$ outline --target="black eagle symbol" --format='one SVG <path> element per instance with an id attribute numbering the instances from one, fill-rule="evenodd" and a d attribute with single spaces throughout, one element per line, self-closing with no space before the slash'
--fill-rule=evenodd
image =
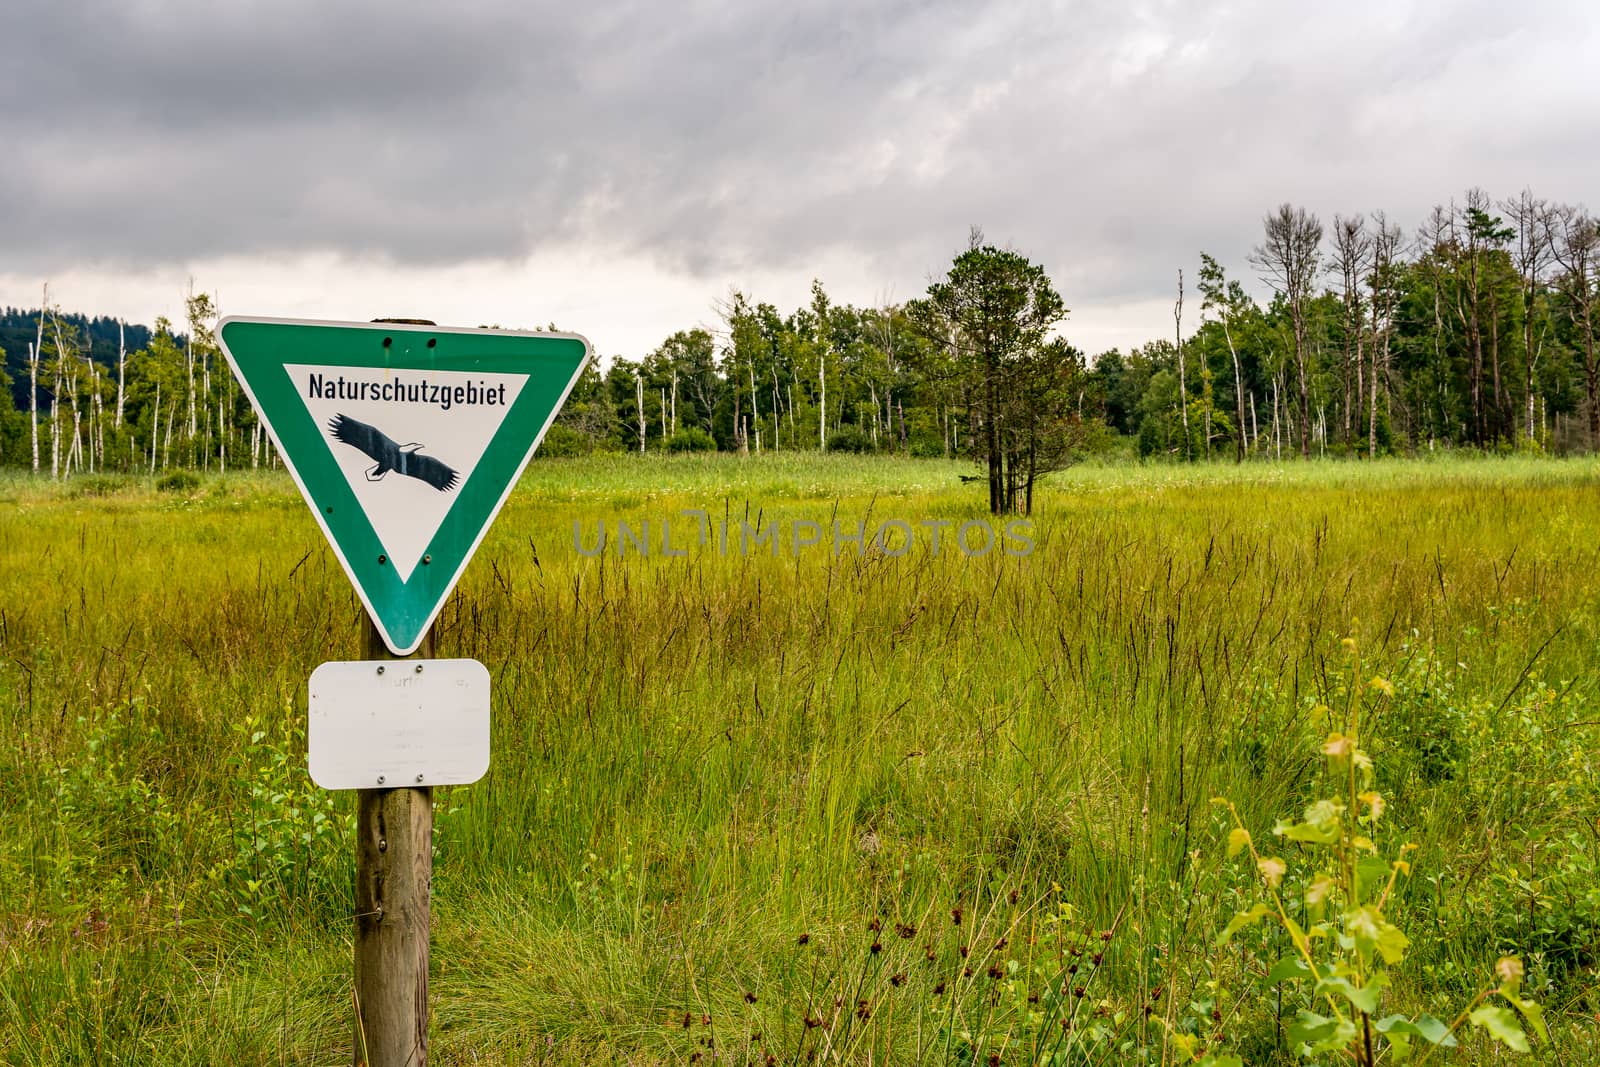
<path id="1" fill-rule="evenodd" d="M 357 449 L 375 461 L 375 465 L 365 473 L 369 481 L 380 480 L 391 471 L 423 481 L 440 491 L 448 491 L 454 488 L 459 478 L 458 472 L 439 460 L 419 453 L 420 444 L 412 443 L 401 446 L 373 426 L 340 414 L 329 422 L 329 430 L 336 439 Z"/>

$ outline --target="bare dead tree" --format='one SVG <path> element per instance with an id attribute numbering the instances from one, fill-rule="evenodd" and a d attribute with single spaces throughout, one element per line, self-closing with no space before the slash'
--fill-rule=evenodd
<path id="1" fill-rule="evenodd" d="M 1550 216 L 1551 254 L 1562 270 L 1557 279 L 1557 288 L 1582 345 L 1589 433 L 1591 445 L 1600 441 L 1600 366 L 1596 357 L 1596 305 L 1600 298 L 1596 290 L 1596 274 L 1600 264 L 1600 224 L 1581 207 L 1562 206 L 1553 210 Z"/>
<path id="2" fill-rule="evenodd" d="M 1368 418 L 1368 442 L 1369 458 L 1377 457 L 1378 395 L 1380 380 L 1387 387 L 1389 344 L 1393 323 L 1395 305 L 1399 290 L 1395 267 L 1395 257 L 1402 238 L 1402 232 L 1398 225 L 1391 225 L 1382 211 L 1375 211 L 1372 216 L 1371 253 L 1371 272 L 1367 279 L 1371 291 L 1372 347 Z"/>
<path id="3" fill-rule="evenodd" d="M 38 420 L 38 377 L 43 348 L 44 332 L 44 318 L 49 305 L 48 290 L 48 283 L 44 283 L 41 305 L 37 323 L 36 338 L 29 349 L 28 360 L 30 379 L 30 431 L 32 446 L 32 469 L 35 474 L 39 473 L 40 466 Z"/>
<path id="4" fill-rule="evenodd" d="M 1191 458 L 1191 440 L 1187 408 L 1186 363 L 1182 340 L 1181 324 L 1184 295 L 1183 280 L 1183 273 L 1180 267 L 1178 274 L 1177 297 L 1174 307 L 1175 333 L 1175 345 L 1180 375 L 1180 404 L 1181 420 L 1184 436 L 1184 458 Z"/>
<path id="5" fill-rule="evenodd" d="M 121 431 L 124 415 L 126 351 L 124 323 L 119 319 L 118 383 L 117 388 L 117 400 L 115 422 L 115 429 Z"/>
<path id="6" fill-rule="evenodd" d="M 1308 357 L 1308 317 L 1313 283 L 1317 273 L 1323 229 L 1317 217 L 1304 209 L 1285 203 L 1263 220 L 1264 240 L 1251 254 L 1250 261 L 1264 282 L 1285 299 L 1290 311 L 1300 404 L 1300 441 L 1302 458 L 1310 458 L 1310 411 Z"/>
<path id="7" fill-rule="evenodd" d="M 1330 267 L 1339 274 L 1343 309 L 1343 366 L 1341 375 L 1344 392 L 1344 431 L 1347 444 L 1352 440 L 1352 417 L 1359 425 L 1359 410 L 1364 398 L 1364 363 L 1365 311 L 1362 305 L 1362 274 L 1372 250 L 1373 238 L 1367 229 L 1364 217 L 1358 214 L 1347 218 L 1336 215 L 1334 221 L 1334 260 Z"/>
<path id="8" fill-rule="evenodd" d="M 1524 189 L 1517 199 L 1503 202 L 1501 207 L 1511 218 L 1516 231 L 1516 243 L 1513 256 L 1518 275 L 1523 309 L 1523 373 L 1525 393 L 1524 434 L 1530 442 L 1535 436 L 1534 414 L 1535 406 L 1534 373 L 1543 347 L 1544 329 L 1536 329 L 1536 297 L 1544 283 L 1551 257 L 1550 225 L 1551 207 L 1548 201 L 1534 197 L 1530 189 Z"/>
<path id="9" fill-rule="evenodd" d="M 644 393 L 644 380 L 643 367 L 641 366 L 638 371 L 635 382 L 636 405 L 639 439 L 639 450 L 641 454 L 646 451 L 647 419 L 645 414 Z"/>

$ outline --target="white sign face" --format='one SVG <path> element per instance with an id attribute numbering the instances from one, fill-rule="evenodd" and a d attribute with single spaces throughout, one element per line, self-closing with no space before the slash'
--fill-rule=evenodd
<path id="1" fill-rule="evenodd" d="M 527 375 L 284 364 L 285 369 L 316 424 L 326 436 L 332 454 L 402 582 L 407 581 L 450 510 L 463 481 L 478 464 L 527 380 Z"/>
<path id="2" fill-rule="evenodd" d="M 310 777 L 325 789 L 374 789 L 472 783 L 488 769 L 490 749 L 490 677 L 484 665 L 472 659 L 426 660 L 348 661 L 322 663 L 312 672 L 309 688 L 308 758 Z"/>

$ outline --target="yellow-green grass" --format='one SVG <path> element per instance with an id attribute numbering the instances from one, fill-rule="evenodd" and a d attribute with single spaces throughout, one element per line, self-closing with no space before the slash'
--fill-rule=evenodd
<path id="1" fill-rule="evenodd" d="M 533 463 L 439 620 L 439 654 L 478 657 L 495 677 L 493 767 L 478 785 L 438 790 L 433 973 L 434 1062 L 684 1062 L 714 1050 L 727 1061 L 958 1062 L 964 1050 L 1020 1063 L 1047 1047 L 1030 1028 L 1027 999 L 1062 976 L 1029 972 L 1095 940 L 1104 964 L 1068 981 L 1079 1031 L 1101 1022 L 1158 1062 L 1174 1054 L 1162 1025 L 1217 1027 L 1252 1063 L 1294 1058 L 1276 1044 L 1276 990 L 1253 993 L 1258 955 L 1213 949 L 1215 935 L 1253 891 L 1250 871 L 1225 859 L 1215 796 L 1231 797 L 1261 838 L 1317 793 L 1329 705 L 1350 681 L 1340 638 L 1357 639 L 1365 674 L 1393 681 L 1367 736 L 1391 810 L 1385 843 L 1418 842 L 1399 917 L 1415 943 L 1390 1002 L 1448 1017 L 1478 989 L 1503 951 L 1523 954 L 1566 1063 L 1592 1061 L 1600 882 L 1596 840 L 1597 631 L 1600 621 L 1600 462 L 1533 459 L 1083 468 L 1057 475 L 1039 497 L 1028 555 L 965 556 L 945 538 L 936 558 L 923 520 L 982 521 L 982 490 L 956 462 L 791 456 L 607 457 Z M 150 478 L 0 479 L 0 1056 L 15 1062 L 333 1063 L 349 1059 L 350 797 L 317 791 L 303 774 L 305 681 L 316 663 L 358 655 L 361 607 L 286 476 L 243 472 L 164 492 Z M 919 531 L 906 555 L 831 549 L 832 531 L 894 518 Z M 738 520 L 782 524 L 780 551 L 739 552 Z M 657 552 L 616 554 L 616 522 L 649 523 Z M 693 509 L 732 526 L 729 551 L 695 544 Z M 614 545 L 599 559 L 575 551 L 574 523 L 588 549 L 603 521 Z M 822 544 L 789 551 L 794 521 L 822 526 Z M 1224 1020 L 1206 1017 L 1209 981 L 1229 990 Z M 1453 1062 L 1488 1062 L 1484 1045 L 1466 1034 Z M 686 556 L 659 554 L 662 521 Z"/>

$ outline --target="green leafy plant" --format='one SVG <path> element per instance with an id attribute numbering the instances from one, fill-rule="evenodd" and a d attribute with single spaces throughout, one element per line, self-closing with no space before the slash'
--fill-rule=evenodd
<path id="1" fill-rule="evenodd" d="M 1393 685 L 1379 676 L 1360 687 L 1360 659 L 1353 639 L 1343 641 L 1352 663 L 1342 730 L 1333 731 L 1321 745 L 1334 794 L 1310 803 L 1299 822 L 1278 821 L 1272 835 L 1292 845 L 1282 856 L 1261 850 L 1231 800 L 1217 799 L 1232 815 L 1227 849 L 1231 857 L 1247 851 L 1259 880 L 1260 900 L 1235 914 L 1218 939 L 1219 947 L 1262 919 L 1280 925 L 1294 949 L 1270 967 L 1266 984 L 1289 983 L 1307 995 L 1286 1034 L 1304 1057 L 1343 1052 L 1363 1067 L 1373 1067 L 1386 1052 L 1393 1061 L 1407 1060 L 1421 1046 L 1420 1063 L 1439 1048 L 1457 1046 L 1456 1030 L 1469 1023 L 1513 1051 L 1530 1052 L 1528 1029 L 1546 1038 L 1540 1006 L 1520 993 L 1524 969 L 1520 960 L 1507 955 L 1496 964 L 1497 983 L 1485 987 L 1448 1023 L 1431 1013 L 1382 1012 L 1392 970 L 1402 964 L 1412 943 L 1391 917 L 1398 880 L 1410 874 L 1408 842 L 1387 859 L 1376 840 L 1386 809 L 1385 799 L 1374 787 L 1373 762 L 1360 745 L 1362 699 L 1392 697 Z"/>
<path id="2" fill-rule="evenodd" d="M 691 426 L 680 429 L 667 440 L 667 450 L 672 453 L 705 452 L 715 451 L 716 443 L 710 434 L 698 427 Z"/>
<path id="3" fill-rule="evenodd" d="M 247 738 L 234 762 L 243 792 L 237 815 L 230 815 L 232 849 L 229 859 L 213 873 L 224 874 L 238 913 L 255 920 L 294 901 L 307 903 L 331 919 L 339 916 L 347 902 L 347 860 L 351 830 L 349 815 L 336 812 L 334 795 L 312 784 L 303 764 L 304 721 L 287 703 L 279 717 L 246 716 L 236 729 Z"/>
<path id="4" fill-rule="evenodd" d="M 160 491 L 181 494 L 190 493 L 199 488 L 202 480 L 195 474 L 186 470 L 178 470 L 163 476 L 156 481 L 156 488 Z"/>

